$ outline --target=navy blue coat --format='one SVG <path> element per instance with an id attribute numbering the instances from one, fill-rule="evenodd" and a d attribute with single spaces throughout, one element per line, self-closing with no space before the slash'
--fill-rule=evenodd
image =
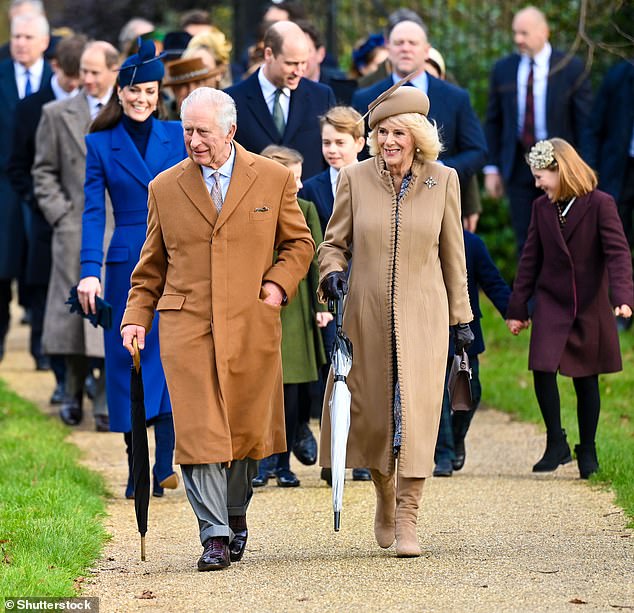
<path id="1" fill-rule="evenodd" d="M 18 102 L 15 113 L 15 127 L 13 135 L 13 149 L 8 168 L 11 183 L 20 201 L 28 204 L 31 209 L 29 233 L 27 237 L 27 255 L 25 277 L 26 284 L 48 286 L 51 267 L 51 250 L 52 230 L 39 208 L 33 192 L 33 181 L 31 173 L 35 157 L 36 142 L 35 137 L 44 104 L 56 100 L 50 81 L 38 91 Z"/>
<path id="2" fill-rule="evenodd" d="M 546 99 L 547 138 L 561 137 L 579 149 L 583 150 L 582 145 L 591 108 L 592 100 L 591 86 L 588 77 L 583 78 L 584 64 L 577 58 L 572 58 L 559 67 L 565 56 L 563 52 L 553 49 L 550 59 L 550 73 L 548 79 Z M 518 136 L 517 73 L 521 57 L 518 53 L 514 53 L 499 60 L 492 69 L 485 126 L 489 155 L 487 163 L 498 167 L 505 181 L 509 181 L 513 170 Z"/>
<path id="3" fill-rule="evenodd" d="M 436 122 L 444 148 L 439 157 L 440 162 L 457 170 L 462 191 L 471 177 L 482 168 L 487 154 L 485 137 L 480 123 L 471 105 L 468 91 L 427 74 L 428 80 L 428 95 L 430 102 L 429 119 Z M 372 86 L 358 90 L 353 97 L 351 105 L 362 114 L 366 112 L 370 103 L 383 92 L 393 85 L 393 80 L 391 75 Z"/>
<path id="4" fill-rule="evenodd" d="M 603 81 L 592 112 L 592 121 L 588 123 L 588 135 L 586 157 L 589 164 L 598 172 L 600 189 L 610 194 L 618 201 L 622 191 L 629 157 L 629 151 L 634 125 L 634 62 L 630 60 L 620 62 L 608 71 Z"/>
<path id="5" fill-rule="evenodd" d="M 104 256 L 102 247 L 105 227 L 105 189 L 110 194 L 114 214 L 115 228 L 105 260 L 106 269 L 104 299 L 113 306 L 113 327 L 105 332 L 106 388 L 111 431 L 123 432 L 130 431 L 129 391 L 130 373 L 130 356 L 122 346 L 119 330 L 130 287 L 130 276 L 139 259 L 140 252 L 146 236 L 148 184 L 157 175 L 187 157 L 180 122 L 164 122 L 152 119 L 153 123 L 144 160 L 120 121 L 113 129 L 93 133 L 86 136 L 87 154 L 86 160 L 85 203 L 82 224 L 81 277 L 93 276 L 100 277 Z M 141 353 L 144 378 L 145 406 L 148 419 L 172 411 L 160 357 L 157 314 L 145 350 Z"/>
<path id="6" fill-rule="evenodd" d="M 474 335 L 474 340 L 467 352 L 469 356 L 476 356 L 485 350 L 484 339 L 480 322 L 482 315 L 479 303 L 479 290 L 481 289 L 503 317 L 505 317 L 511 292 L 510 288 L 501 275 L 493 261 L 482 239 L 473 233 L 463 230 L 464 239 L 468 287 L 468 292 L 472 311 L 475 319 L 469 324 Z"/>
<path id="7" fill-rule="evenodd" d="M 334 202 L 330 177 L 330 168 L 305 181 L 298 195 L 299 197 L 314 203 L 318 213 L 323 234 L 325 234 L 326 227 L 332 213 Z"/>
<path id="8" fill-rule="evenodd" d="M 300 152 L 304 158 L 302 177 L 310 177 L 322 171 L 326 165 L 321 153 L 321 135 L 318 117 L 335 105 L 335 97 L 330 87 L 302 78 L 297 88 L 291 92 L 291 96 L 288 119 L 283 138 L 279 135 L 263 96 L 258 79 L 258 71 L 247 79 L 225 90 L 235 101 L 237 108 L 237 129 L 235 140 L 248 150 L 258 154 L 268 145 L 275 144 L 292 148 Z"/>
<path id="9" fill-rule="evenodd" d="M 12 137 L 14 129 L 15 111 L 19 99 L 15 76 L 13 61 L 8 59 L 0 62 L 0 136 L 0 203 L 0 278 L 6 279 L 18 277 L 23 271 L 25 241 L 23 216 L 19 199 L 9 180 L 8 167 L 13 148 Z M 49 83 L 52 76 L 52 71 L 49 65 L 45 63 L 42 76 L 41 87 Z"/>

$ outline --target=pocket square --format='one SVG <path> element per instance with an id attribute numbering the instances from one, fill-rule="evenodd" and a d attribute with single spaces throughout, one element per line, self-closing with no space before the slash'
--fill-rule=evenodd
<path id="1" fill-rule="evenodd" d="M 258 207 L 254 209 L 254 212 L 258 213 L 259 212 L 267 212 L 271 209 L 267 206 L 261 206 L 263 207 Z"/>

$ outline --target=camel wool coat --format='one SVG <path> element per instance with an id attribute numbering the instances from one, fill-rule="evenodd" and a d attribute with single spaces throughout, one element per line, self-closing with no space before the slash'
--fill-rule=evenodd
<path id="1" fill-rule="evenodd" d="M 188 159 L 159 174 L 149 185 L 147 237 L 131 279 L 131 288 L 121 326 L 136 324 L 150 329 L 155 307 L 159 314 L 160 353 L 172 404 L 176 438 L 175 459 L 178 464 L 200 464 L 225 462 L 247 458 L 259 459 L 286 450 L 282 383 L 280 307 L 265 304 L 264 281 L 276 282 L 291 300 L 314 255 L 314 243 L 297 202 L 295 181 L 290 171 L 277 163 L 250 153 L 234 142 L 236 153 L 230 184 L 219 216 L 205 185 L 200 166 Z M 273 263 L 274 250 L 278 259 Z"/>
<path id="2" fill-rule="evenodd" d="M 350 269 L 349 290 L 345 305 L 343 329 L 353 343 L 353 366 L 347 381 L 352 395 L 351 422 L 347 451 L 347 466 L 374 468 L 386 474 L 394 471 L 393 434 L 393 357 L 395 349 L 402 404 L 402 442 L 399 455 L 399 474 L 411 478 L 423 478 L 431 475 L 441 409 L 447 353 L 449 325 L 470 322 L 473 318 L 469 304 L 458 180 L 455 170 L 433 162 L 413 162 L 410 186 L 399 204 L 399 225 L 396 233 L 397 198 L 390 175 L 379 155 L 371 159 L 345 168 L 340 172 L 333 213 L 318 253 L 321 280 L 331 272 Z M 321 465 L 330 466 L 330 421 L 328 404 L 332 385 L 332 369 L 324 402 L 321 437 Z"/>

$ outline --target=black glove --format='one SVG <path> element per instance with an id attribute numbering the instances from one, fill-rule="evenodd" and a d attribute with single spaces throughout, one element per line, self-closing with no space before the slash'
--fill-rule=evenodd
<path id="1" fill-rule="evenodd" d="M 455 353 L 457 355 L 461 355 L 464 350 L 467 350 L 474 340 L 474 335 L 470 328 L 469 324 L 463 324 L 453 325 Z"/>
<path id="2" fill-rule="evenodd" d="M 348 291 L 348 286 L 345 272 L 340 271 L 330 273 L 321 281 L 320 288 L 324 297 L 329 300 L 340 300 Z"/>

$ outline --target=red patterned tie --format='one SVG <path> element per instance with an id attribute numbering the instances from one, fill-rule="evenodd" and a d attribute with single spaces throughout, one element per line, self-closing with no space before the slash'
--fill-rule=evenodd
<path id="1" fill-rule="evenodd" d="M 535 144 L 535 128 L 534 105 L 533 87 L 534 81 L 534 75 L 533 70 L 535 61 L 531 60 L 530 67 L 526 84 L 525 112 L 521 140 L 524 147 L 527 151 Z"/>

